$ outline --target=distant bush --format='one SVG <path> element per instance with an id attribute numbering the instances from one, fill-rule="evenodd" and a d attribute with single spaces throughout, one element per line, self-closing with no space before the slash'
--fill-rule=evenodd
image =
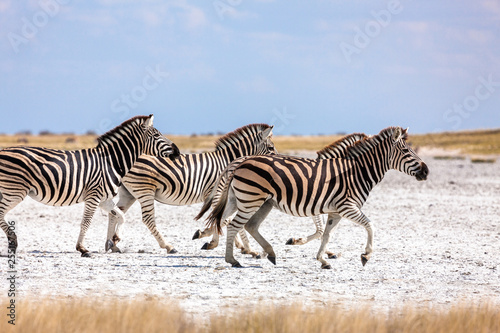
<path id="1" fill-rule="evenodd" d="M 490 158 L 472 158 L 471 161 L 473 163 L 495 163 L 496 161 L 496 159 Z"/>

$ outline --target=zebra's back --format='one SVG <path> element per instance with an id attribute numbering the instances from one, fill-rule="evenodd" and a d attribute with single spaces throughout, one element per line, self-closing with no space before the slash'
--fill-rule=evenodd
<path id="1" fill-rule="evenodd" d="M 234 172 L 233 179 L 231 185 L 233 190 L 244 194 L 249 201 L 255 201 L 259 196 L 266 199 L 273 199 L 275 207 L 286 213 L 296 216 L 312 216 L 325 213 L 334 210 L 338 199 L 344 198 L 345 188 L 342 184 L 348 179 L 353 167 L 352 161 L 342 159 L 334 159 L 318 160 L 296 157 L 276 155 L 274 156 L 262 156 L 250 157 L 240 164 Z"/>
<path id="2" fill-rule="evenodd" d="M 152 187 L 155 192 L 155 199 L 161 203 L 173 205 L 187 205 L 202 202 L 207 194 L 211 191 L 220 172 L 223 168 L 217 159 L 210 158 L 211 153 L 204 153 L 200 154 L 182 154 L 173 161 L 167 158 L 161 158 L 152 156 L 142 155 L 136 162 L 134 166 L 122 181 L 124 186 L 137 197 L 144 191 L 149 191 Z"/>
<path id="3" fill-rule="evenodd" d="M 19 196 L 25 197 L 28 193 L 36 201 L 55 206 L 63 206 L 78 203 L 83 201 L 88 182 L 84 182 L 88 173 L 92 173 L 99 164 L 99 160 L 92 149 L 73 151 L 68 151 L 34 147 L 13 147 L 0 150 L 0 192 L 11 192 L 15 186 Z"/>

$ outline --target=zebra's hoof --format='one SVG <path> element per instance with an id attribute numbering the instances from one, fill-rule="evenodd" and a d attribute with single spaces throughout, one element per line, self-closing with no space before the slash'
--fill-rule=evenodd
<path id="1" fill-rule="evenodd" d="M 194 234 L 192 238 L 192 240 L 199 239 L 201 235 L 201 231 L 199 230 L 197 230 Z"/>
<path id="2" fill-rule="evenodd" d="M 122 253 L 122 251 L 117 247 L 115 246 L 111 248 L 112 253 Z"/>
<path id="3" fill-rule="evenodd" d="M 336 254 L 331 252 L 328 252 L 326 253 L 329 259 L 338 259 L 341 255 L 341 253 Z"/>
<path id="4" fill-rule="evenodd" d="M 81 254 L 81 258 L 82 257 L 90 258 L 91 257 L 91 253 L 89 252 L 84 252 Z"/>
<path id="5" fill-rule="evenodd" d="M 174 248 L 173 248 L 167 252 L 169 253 L 167 254 L 174 254 L 179 252 Z"/>
<path id="6" fill-rule="evenodd" d="M 114 247 L 114 242 L 111 240 L 107 240 L 105 244 L 105 250 L 106 252 Z"/>
<path id="7" fill-rule="evenodd" d="M 262 256 L 259 254 L 255 256 L 255 259 L 262 259 Z"/>
<path id="8" fill-rule="evenodd" d="M 236 262 L 232 264 L 232 267 L 237 268 L 242 268 L 241 264 L 238 262 Z"/>
<path id="9" fill-rule="evenodd" d="M 369 255 L 363 254 L 361 256 L 361 261 L 363 266 L 365 266 L 369 259 Z"/>
<path id="10" fill-rule="evenodd" d="M 294 245 L 295 241 L 294 238 L 290 238 L 290 240 L 289 238 L 285 245 Z"/>
<path id="11" fill-rule="evenodd" d="M 272 263 L 275 265 L 276 265 L 276 258 L 272 256 L 268 256 L 267 259 Z"/>
<path id="12" fill-rule="evenodd" d="M 331 265 L 329 264 L 324 264 L 320 267 L 323 269 L 332 269 Z"/>
<path id="13" fill-rule="evenodd" d="M 205 243 L 201 248 L 203 250 L 209 250 L 209 243 Z"/>

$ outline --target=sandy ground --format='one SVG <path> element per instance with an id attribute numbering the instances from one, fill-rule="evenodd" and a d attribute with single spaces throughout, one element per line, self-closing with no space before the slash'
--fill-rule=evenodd
<path id="1" fill-rule="evenodd" d="M 210 251 L 199 250 L 206 239 L 191 241 L 192 234 L 204 223 L 192 221 L 202 205 L 179 207 L 157 204 L 157 223 L 160 230 L 179 252 L 169 256 L 161 249 L 140 219 L 140 206 L 136 203 L 127 214 L 127 221 L 122 230 L 121 254 L 104 253 L 107 219 L 103 213 L 97 212 L 86 238 L 87 247 L 94 252 L 91 259 L 81 258 L 75 247 L 83 206 L 51 207 L 40 204 L 28 198 L 8 214 L 7 221 L 14 221 L 19 243 L 16 266 L 17 276 L 15 283 L 18 299 L 65 298 L 91 296 L 109 298 L 155 297 L 167 301 L 175 300 L 190 314 L 198 318 L 206 318 L 213 312 L 270 304 L 289 304 L 294 302 L 310 305 L 336 304 L 348 308 L 367 306 L 375 310 L 388 311 L 404 306 L 447 306 L 461 302 L 483 302 L 500 303 L 500 163 L 472 163 L 468 160 L 440 160 L 424 157 L 430 169 L 430 178 L 425 182 L 418 182 L 409 176 L 393 171 L 373 190 L 363 210 L 376 226 L 374 254 L 366 266 L 362 267 L 360 259 L 366 240 L 366 230 L 344 219 L 328 245 L 331 250 L 342 253 L 341 258 L 330 260 L 333 270 L 322 270 L 315 257 L 320 241 L 316 240 L 304 246 L 286 246 L 285 241 L 291 237 L 305 236 L 315 231 L 311 219 L 291 217 L 277 211 L 271 213 L 261 227 L 262 233 L 273 245 L 278 257 L 276 267 L 265 259 L 258 260 L 236 252 L 236 257 L 245 267 L 241 269 L 231 268 L 224 260 L 225 236 L 217 249 Z M 8 275 L 6 238 L 2 233 L 0 245 L 1 299 L 7 301 Z M 254 241 L 253 248 L 261 250 Z"/>

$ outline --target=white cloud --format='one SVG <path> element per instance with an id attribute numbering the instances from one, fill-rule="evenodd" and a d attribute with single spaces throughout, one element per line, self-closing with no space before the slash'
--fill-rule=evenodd
<path id="1" fill-rule="evenodd" d="M 482 1 L 481 2 L 481 6 L 489 12 L 491 13 L 492 12 L 498 14 L 496 15 L 500 15 L 500 2 L 497 0 L 484 0 Z"/>
<path id="2" fill-rule="evenodd" d="M 3 0 L 1 1 L 0 2 L 0 13 L 6 12 L 6 11 L 10 9 L 11 5 L 11 1 L 9 0 Z"/>
<path id="3" fill-rule="evenodd" d="M 207 25 L 208 21 L 206 17 L 204 12 L 200 8 L 193 6 L 188 6 L 186 5 L 181 7 L 184 11 L 180 16 L 184 26 L 189 30 L 196 30 L 203 27 Z"/>
<path id="4" fill-rule="evenodd" d="M 251 79 L 247 81 L 242 81 L 236 82 L 236 85 L 239 90 L 244 92 L 259 93 L 266 93 L 275 92 L 276 88 L 274 84 L 266 78 L 262 76 L 256 76 Z"/>

